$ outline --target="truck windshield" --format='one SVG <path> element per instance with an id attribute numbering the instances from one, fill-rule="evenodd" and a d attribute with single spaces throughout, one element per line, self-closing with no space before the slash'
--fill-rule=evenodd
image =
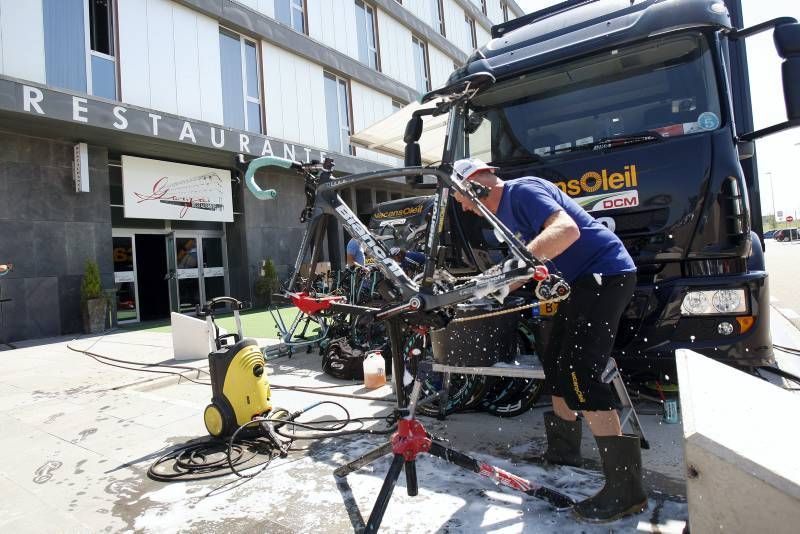
<path id="1" fill-rule="evenodd" d="M 530 72 L 499 84 L 473 99 L 466 127 L 470 156 L 502 164 L 544 159 L 577 151 L 609 149 L 717 129 L 721 123 L 720 106 L 712 58 L 704 38 L 698 33 L 652 38 L 647 42 L 604 52 L 591 57 L 539 71 Z"/>

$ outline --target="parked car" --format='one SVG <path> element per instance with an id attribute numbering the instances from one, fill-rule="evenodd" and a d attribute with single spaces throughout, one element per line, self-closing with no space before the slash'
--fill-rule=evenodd
<path id="1" fill-rule="evenodd" d="M 777 241 L 792 241 L 800 239 L 800 233 L 797 228 L 792 228 L 790 229 L 783 229 L 776 231 L 773 237 Z"/>
<path id="2" fill-rule="evenodd" d="M 766 239 L 770 239 L 774 237 L 774 234 L 778 231 L 776 230 L 768 230 L 763 233 L 763 238 Z"/>

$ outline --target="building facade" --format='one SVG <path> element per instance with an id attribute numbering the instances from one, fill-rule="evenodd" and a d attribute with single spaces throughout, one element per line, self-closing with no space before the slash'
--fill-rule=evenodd
<path id="1" fill-rule="evenodd" d="M 243 186 L 234 163 L 236 155 L 273 155 L 305 161 L 333 156 L 338 173 L 354 173 L 401 164 L 396 159 L 350 145 L 349 135 L 387 116 L 444 81 L 475 47 L 488 41 L 491 25 L 523 14 L 512 0 L 41 0 L 0 0 L 0 263 L 13 262 L 15 269 L 0 280 L 0 343 L 81 331 L 80 285 L 86 259 L 98 262 L 104 288 L 116 290 L 110 323 L 168 318 L 170 310 L 190 312 L 196 304 L 223 294 L 250 300 L 262 260 L 272 259 L 284 276 L 294 260 L 304 227 L 298 220 L 304 201 L 301 179 L 296 174 L 272 171 L 259 175 L 258 182 L 280 192 L 275 202 L 257 201 Z M 343 191 L 342 197 L 360 214 L 367 214 L 375 203 L 415 194 L 404 183 L 388 181 L 380 185 Z M 336 227 L 328 234 L 327 259 L 339 266 L 347 237 Z"/>

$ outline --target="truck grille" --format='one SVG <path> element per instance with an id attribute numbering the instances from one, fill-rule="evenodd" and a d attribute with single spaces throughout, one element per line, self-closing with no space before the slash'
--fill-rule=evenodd
<path id="1" fill-rule="evenodd" d="M 616 227 L 616 233 L 624 240 L 629 234 L 650 233 L 655 232 L 663 228 L 668 219 L 669 213 L 669 209 L 664 207 L 629 213 L 620 213 L 613 216 Z"/>

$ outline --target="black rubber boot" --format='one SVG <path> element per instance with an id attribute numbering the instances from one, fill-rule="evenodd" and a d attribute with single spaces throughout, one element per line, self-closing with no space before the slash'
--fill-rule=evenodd
<path id="1" fill-rule="evenodd" d="M 545 430 L 547 439 L 547 449 L 541 458 L 548 463 L 581 467 L 583 463 L 580 447 L 581 446 L 582 424 L 581 420 L 569 421 L 562 419 L 553 412 L 549 411 L 544 413 Z"/>
<path id="2" fill-rule="evenodd" d="M 598 494 L 575 505 L 574 512 L 579 518 L 592 522 L 606 522 L 642 512 L 647 508 L 647 496 L 642 483 L 640 440 L 638 436 L 625 435 L 619 436 L 596 437 L 606 483 Z"/>

